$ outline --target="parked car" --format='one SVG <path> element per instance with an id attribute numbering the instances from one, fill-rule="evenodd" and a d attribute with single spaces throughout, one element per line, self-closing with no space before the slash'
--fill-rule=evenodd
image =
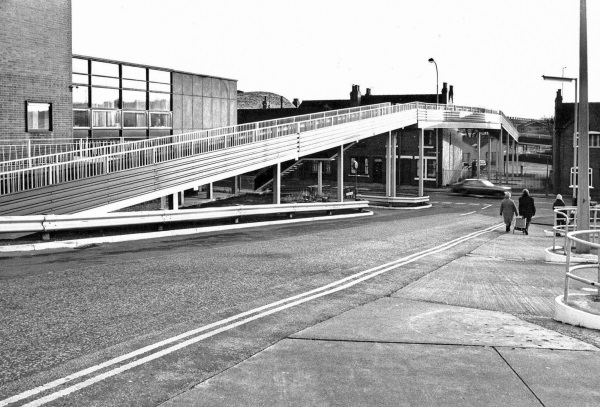
<path id="1" fill-rule="evenodd" d="M 469 194 L 476 195 L 485 195 L 499 197 L 503 197 L 505 192 L 511 192 L 511 187 L 497 186 L 485 179 L 466 179 L 464 180 L 450 185 L 451 191 L 465 195 Z"/>

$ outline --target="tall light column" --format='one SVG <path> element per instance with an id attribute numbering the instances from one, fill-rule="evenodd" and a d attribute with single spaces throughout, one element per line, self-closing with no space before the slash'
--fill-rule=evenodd
<path id="1" fill-rule="evenodd" d="M 580 100 L 579 119 L 580 127 L 579 136 L 578 162 L 577 221 L 576 227 L 578 231 L 590 229 L 590 212 L 589 185 L 589 117 L 588 92 L 588 71 L 587 38 L 586 0 L 580 0 L 580 37 L 579 56 Z M 590 253 L 590 246 L 576 241 L 576 249 L 578 253 Z M 582 240 L 589 240 L 589 235 L 581 235 Z"/>
<path id="2" fill-rule="evenodd" d="M 438 67 L 436 62 L 432 57 L 428 60 L 430 63 L 434 63 L 436 70 L 436 109 L 439 109 L 439 88 Z M 438 133 L 438 129 L 436 126 L 436 136 L 435 140 L 436 146 L 435 145 L 436 159 L 436 184 L 438 184 L 438 176 L 439 166 L 438 168 L 439 162 L 439 153 L 438 148 L 439 142 Z"/>

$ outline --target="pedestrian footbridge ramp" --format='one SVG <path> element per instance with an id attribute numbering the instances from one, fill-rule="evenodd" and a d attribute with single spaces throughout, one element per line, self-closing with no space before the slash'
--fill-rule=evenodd
<path id="1" fill-rule="evenodd" d="M 483 109 L 418 103 L 395 105 L 385 103 L 247 124 L 145 140 L 108 145 L 55 154 L 24 158 L 0 163 L 0 215 L 64 214 L 102 212 L 110 212 L 201 185 L 238 175 L 340 146 L 400 128 L 416 125 L 422 128 L 451 127 L 505 128 L 513 137 L 518 138 L 516 130 L 501 112 Z"/>

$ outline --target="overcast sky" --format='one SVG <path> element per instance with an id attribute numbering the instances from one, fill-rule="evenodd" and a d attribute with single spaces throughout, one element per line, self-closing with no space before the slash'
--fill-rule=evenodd
<path id="1" fill-rule="evenodd" d="M 579 76 L 579 1 L 574 0 L 298 0 L 73 0 L 73 53 L 156 66 L 238 80 L 238 89 L 245 91 L 271 91 L 291 99 L 347 99 L 353 83 L 359 85 L 362 93 L 369 87 L 374 94 L 406 94 L 435 93 L 436 81 L 435 66 L 427 61 L 432 56 L 438 64 L 440 89 L 443 81 L 454 86 L 456 104 L 501 109 L 506 115 L 537 118 L 552 115 L 555 93 L 561 83 L 542 81 L 541 74 L 561 76 L 571 77 Z M 589 101 L 600 101 L 600 1 L 587 0 Z M 567 82 L 564 86 L 565 102 L 573 102 L 574 85 Z"/>

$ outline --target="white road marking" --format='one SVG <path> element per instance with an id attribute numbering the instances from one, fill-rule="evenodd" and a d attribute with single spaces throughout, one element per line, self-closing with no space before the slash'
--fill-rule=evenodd
<path id="1" fill-rule="evenodd" d="M 455 204 L 460 205 L 464 205 L 467 203 L 457 203 L 459 202 L 455 203 Z"/>
<path id="2" fill-rule="evenodd" d="M 486 205 L 480 210 L 483 210 L 488 209 L 486 208 L 493 206 L 490 204 Z"/>
<path id="3" fill-rule="evenodd" d="M 437 246 L 352 275 L 321 287 L 244 312 L 231 317 L 196 329 L 129 353 L 56 380 L 0 401 L 0 407 L 31 397 L 99 370 L 135 357 L 187 337 L 224 325 L 226 325 L 159 351 L 86 380 L 27 403 L 23 406 L 40 406 L 113 376 L 171 353 L 207 338 L 286 309 L 345 289 L 383 273 L 413 262 L 427 256 L 447 250 L 459 244 L 504 226 L 499 224 L 452 240 Z"/>
<path id="4" fill-rule="evenodd" d="M 476 211 L 473 211 L 471 212 L 460 214 L 460 216 L 463 216 L 471 214 L 476 213 Z"/>

